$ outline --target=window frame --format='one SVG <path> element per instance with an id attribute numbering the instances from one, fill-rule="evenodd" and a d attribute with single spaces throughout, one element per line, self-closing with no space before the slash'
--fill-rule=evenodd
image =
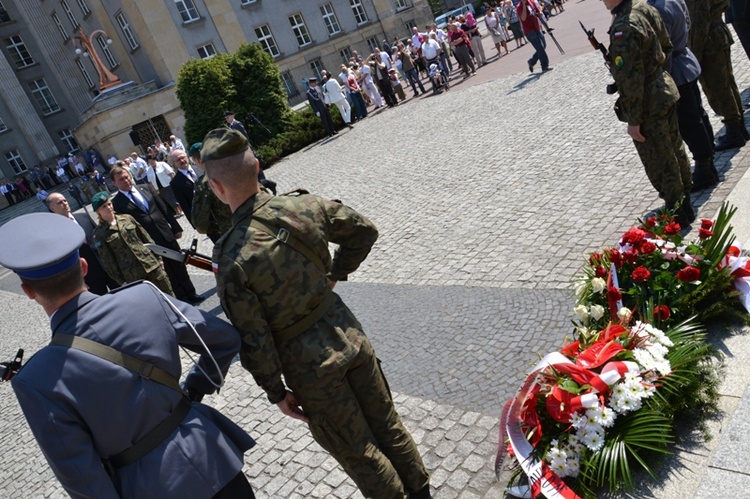
<path id="1" fill-rule="evenodd" d="M 59 131 L 58 132 L 58 138 L 65 144 L 68 149 L 67 153 L 72 153 L 77 152 L 81 150 L 80 145 L 70 129 L 64 129 Z M 71 141 L 76 146 L 72 147 Z"/>
<path id="2" fill-rule="evenodd" d="M 96 35 L 96 41 L 105 57 L 111 69 L 115 69 L 119 65 L 110 49 L 106 39 L 103 34 Z"/>
<path id="3" fill-rule="evenodd" d="M 75 31 L 80 25 L 77 20 L 69 5 L 67 0 L 61 0 L 60 3 L 65 13 L 72 25 L 74 30 Z"/>
<path id="4" fill-rule="evenodd" d="M 3 133 L 9 130 L 9 129 L 2 118 L 1 116 L 0 119 L 0 133 Z"/>
<path id="5" fill-rule="evenodd" d="M 131 51 L 135 50 L 140 47 L 130 27 L 129 23 L 122 12 L 120 12 L 115 15 L 115 19 L 119 27 L 130 47 Z"/>
<path id="6" fill-rule="evenodd" d="M 30 90 L 42 112 L 43 116 L 48 116 L 59 112 L 61 109 L 44 78 L 40 78 L 40 79 L 27 82 Z M 43 86 L 38 85 L 41 81 Z"/>
<path id="7" fill-rule="evenodd" d="M 176 6 L 179 14 L 182 19 L 184 24 L 192 23 L 201 19 L 201 17 L 193 0 L 174 0 Z"/>
<path id="8" fill-rule="evenodd" d="M 358 26 L 365 24 L 369 21 L 366 11 L 362 2 L 362 0 L 349 0 L 349 2 Z M 358 19 L 362 16 L 362 20 Z"/>
<path id="9" fill-rule="evenodd" d="M 320 12 L 329 35 L 329 37 L 341 33 L 342 31 L 340 23 L 338 21 L 335 11 L 331 2 L 329 2 L 320 6 Z M 325 11 L 326 7 L 330 8 L 330 12 Z"/>
<path id="10" fill-rule="evenodd" d="M 36 62 L 28 50 L 19 33 L 3 39 L 6 48 L 10 54 L 12 59 L 15 64 L 17 69 L 23 69 L 36 64 Z M 9 45 L 8 42 L 12 42 Z"/>
<path id="11" fill-rule="evenodd" d="M 312 71 L 314 75 L 319 81 L 322 80 L 322 71 L 325 69 L 322 64 L 320 57 L 318 57 L 309 61 L 309 66 Z"/>
<path id="12" fill-rule="evenodd" d="M 217 55 L 217 52 L 213 43 L 208 43 L 197 48 L 197 51 L 200 58 L 204 60 L 209 59 Z M 205 56 L 201 55 L 201 49 L 205 49 L 209 46 L 213 52 L 213 53 Z M 209 51 L 205 50 L 204 52 L 208 52 Z"/>
<path id="13" fill-rule="evenodd" d="M 4 6 L 1 0 L 0 2 L 0 24 L 11 22 L 12 20 L 7 10 Z"/>
<path id="14" fill-rule="evenodd" d="M 63 25 L 61 20 L 58 15 L 56 11 L 53 11 L 51 16 L 60 33 L 63 38 L 63 41 L 66 42 L 70 39 L 70 36 Z"/>
<path id="15" fill-rule="evenodd" d="M 91 10 L 88 6 L 85 0 L 77 0 L 77 3 L 82 12 L 84 18 L 91 14 Z"/>
<path id="16" fill-rule="evenodd" d="M 261 44 L 262 48 L 274 58 L 278 58 L 281 54 L 278 48 L 278 44 L 277 44 L 268 24 L 264 24 L 254 28 L 254 32 L 259 43 Z M 263 34 L 261 30 L 265 28 L 268 34 Z M 267 44 L 267 40 L 270 40 L 271 44 Z M 259 36 L 259 31 L 262 33 Z"/>
<path id="17" fill-rule="evenodd" d="M 291 71 L 289 70 L 281 72 L 281 76 L 282 84 L 287 94 L 287 98 L 290 99 L 300 94 L 300 92 L 295 83 Z"/>
<path id="18" fill-rule="evenodd" d="M 29 170 L 24 162 L 20 153 L 17 149 L 11 149 L 13 150 L 6 151 L 4 155 L 9 164 L 14 171 L 17 176 Z"/>
<path id="19" fill-rule="evenodd" d="M 302 13 L 298 12 L 289 16 L 288 17 L 288 21 L 295 36 L 299 47 L 304 47 L 312 43 L 312 39 L 307 29 Z"/>
<path id="20" fill-rule="evenodd" d="M 90 89 L 95 87 L 95 82 L 91 78 L 87 71 L 81 58 L 75 58 L 75 62 L 87 83 Z"/>

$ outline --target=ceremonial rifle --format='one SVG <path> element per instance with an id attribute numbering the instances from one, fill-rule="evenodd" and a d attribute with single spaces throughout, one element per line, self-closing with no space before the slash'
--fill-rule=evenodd
<path id="1" fill-rule="evenodd" d="M 561 54 L 565 53 L 563 49 L 557 40 L 552 32 L 552 28 L 550 28 L 545 19 L 543 13 L 537 12 L 537 16 L 541 23 L 544 27 L 546 31 L 552 39 L 557 47 Z"/>
<path id="2" fill-rule="evenodd" d="M 594 29 L 588 31 L 579 19 L 579 23 L 593 48 L 601 52 L 604 59 L 605 65 L 611 73 L 611 62 L 608 50 L 602 43 L 598 41 L 594 34 Z M 616 83 L 607 84 L 606 93 L 611 95 L 617 93 L 618 89 Z"/>
<path id="3" fill-rule="evenodd" d="M 185 249 L 178 251 L 155 244 L 151 243 L 145 244 L 151 251 L 157 255 L 174 260 L 200 268 L 204 270 L 212 271 L 212 261 L 210 257 L 197 253 L 197 239 L 194 239 L 189 249 Z"/>
<path id="4" fill-rule="evenodd" d="M 19 349 L 14 359 L 15 360 L 0 363 L 0 381 L 10 381 L 18 372 L 20 370 L 23 359 L 24 351 L 23 349 Z"/>

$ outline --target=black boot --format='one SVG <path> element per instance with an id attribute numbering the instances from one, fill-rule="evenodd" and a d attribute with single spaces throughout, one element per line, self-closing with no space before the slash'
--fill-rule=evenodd
<path id="1" fill-rule="evenodd" d="M 741 117 L 741 129 L 743 136 L 743 137 L 746 141 L 750 141 L 750 133 L 747 129 L 746 127 L 744 114 L 742 114 Z"/>
<path id="2" fill-rule="evenodd" d="M 691 192 L 696 192 L 705 189 L 715 187 L 719 181 L 719 176 L 713 162 L 712 158 L 704 160 L 695 160 L 695 168 L 692 177 L 692 188 Z"/>
<path id="3" fill-rule="evenodd" d="M 715 146 L 715 151 L 722 151 L 741 147 L 745 145 L 746 141 L 744 137 L 743 130 L 747 133 L 740 119 L 735 121 L 729 121 L 725 122 L 726 131 L 724 135 L 717 138 Z"/>
<path id="4" fill-rule="evenodd" d="M 430 488 L 429 484 L 420 490 L 416 492 L 408 492 L 408 499 L 433 499 L 430 492 Z"/>

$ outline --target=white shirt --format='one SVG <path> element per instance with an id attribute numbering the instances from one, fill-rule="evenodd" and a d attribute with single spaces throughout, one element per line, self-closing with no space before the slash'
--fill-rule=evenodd
<path id="1" fill-rule="evenodd" d="M 413 45 L 416 49 L 420 49 L 422 45 L 422 43 L 419 38 L 420 38 L 420 34 L 413 34 L 411 38 Z"/>
<path id="2" fill-rule="evenodd" d="M 345 99 L 346 98 L 342 92 L 342 87 L 335 78 L 330 77 L 323 86 L 324 90 L 328 96 L 328 98 L 331 103 L 335 103 Z"/>
<path id="3" fill-rule="evenodd" d="M 390 58 L 386 52 L 382 51 L 381 50 L 380 57 L 381 59 L 386 66 L 387 70 L 391 69 L 392 65 L 391 64 Z"/>
<path id="4" fill-rule="evenodd" d="M 138 189 L 134 187 L 129 191 L 118 190 L 131 200 L 135 199 L 148 209 L 149 205 L 145 198 L 138 190 Z M 135 204 L 138 205 L 137 201 Z"/>
<path id="5" fill-rule="evenodd" d="M 431 60 L 437 58 L 440 48 L 440 46 L 437 41 L 432 39 L 427 40 L 422 46 L 422 54 L 427 60 Z"/>
<path id="6" fill-rule="evenodd" d="M 170 185 L 172 176 L 174 175 L 174 170 L 167 163 L 159 161 L 155 161 L 155 167 L 150 167 L 147 176 L 149 181 L 155 190 L 159 189 L 156 179 L 157 176 L 162 187 L 166 187 Z"/>

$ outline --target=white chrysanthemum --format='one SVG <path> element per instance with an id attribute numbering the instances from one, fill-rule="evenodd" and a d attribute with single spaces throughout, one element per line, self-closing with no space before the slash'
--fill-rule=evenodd
<path id="1" fill-rule="evenodd" d="M 602 427 L 608 428 L 613 426 L 616 419 L 616 414 L 614 410 L 608 407 L 603 407 L 601 410 L 601 414 L 600 418 L 598 422 Z"/>
<path id="2" fill-rule="evenodd" d="M 639 373 L 632 371 L 627 371 L 623 376 L 623 380 L 624 382 L 633 381 L 639 379 Z"/>
<path id="3" fill-rule="evenodd" d="M 550 442 L 550 447 L 558 447 L 559 443 L 560 442 L 556 439 L 552 439 Z"/>
<path id="4" fill-rule="evenodd" d="M 592 318 L 596 320 L 600 319 L 604 316 L 605 312 L 605 308 L 603 306 L 596 304 L 590 306 L 589 312 Z"/>
<path id="5" fill-rule="evenodd" d="M 583 427 L 587 424 L 587 419 L 582 415 L 577 413 L 573 413 L 571 416 L 571 420 L 570 421 L 573 427 L 577 429 L 579 429 Z"/>
<path id="6" fill-rule="evenodd" d="M 652 385 L 645 385 L 644 388 L 644 392 L 641 398 L 648 398 L 654 395 L 656 391 L 656 388 Z"/>
<path id="7" fill-rule="evenodd" d="M 579 473 L 579 460 L 577 459 L 568 459 L 566 465 L 567 463 L 567 472 L 568 476 L 573 477 L 577 477 Z"/>
<path id="8" fill-rule="evenodd" d="M 556 473 L 559 477 L 563 477 L 567 476 L 568 468 L 566 460 L 554 460 L 549 462 L 549 466 L 552 471 Z"/>
<path id="9" fill-rule="evenodd" d="M 603 292 L 606 288 L 606 282 L 603 278 L 596 277 L 591 280 L 591 285 L 592 289 L 595 293 L 599 293 Z"/>
<path id="10" fill-rule="evenodd" d="M 587 419 L 587 425 L 599 425 L 602 413 L 602 408 L 598 404 L 594 407 L 590 408 L 586 410 L 585 415 Z"/>
<path id="11" fill-rule="evenodd" d="M 632 351 L 635 359 L 641 366 L 644 370 L 651 370 L 655 368 L 656 362 L 654 358 L 648 350 L 643 348 L 637 348 Z"/>
<path id="12" fill-rule="evenodd" d="M 645 388 L 642 382 L 642 378 L 636 378 L 636 379 L 624 382 L 623 384 L 630 395 L 634 397 L 641 398 L 645 392 Z"/>
<path id="13" fill-rule="evenodd" d="M 618 383 L 612 387 L 612 398 L 622 396 L 626 393 L 627 389 L 625 388 L 624 383 Z"/>
<path id="14" fill-rule="evenodd" d="M 546 455 L 546 460 L 550 462 L 562 460 L 563 462 L 567 457 L 567 453 L 563 450 L 557 447 L 552 446 L 548 451 Z"/>
<path id="15" fill-rule="evenodd" d="M 587 448 L 594 452 L 595 452 L 601 449 L 604 443 L 604 437 L 603 433 L 595 432 L 589 432 L 583 437 L 583 441 Z"/>
<path id="16" fill-rule="evenodd" d="M 666 375 L 670 373 L 671 371 L 671 365 L 669 361 L 665 359 L 663 360 L 655 363 L 654 368 L 657 371 L 662 375 Z"/>
<path id="17" fill-rule="evenodd" d="M 585 323 L 588 320 L 589 314 L 588 308 L 584 305 L 578 305 L 573 309 L 574 313 L 578 319 Z"/>
<path id="18" fill-rule="evenodd" d="M 566 451 L 569 456 L 577 455 L 580 451 L 581 446 L 582 444 L 577 434 L 571 433 L 568 438 L 567 446 Z"/>
<path id="19" fill-rule="evenodd" d="M 668 353 L 668 348 L 660 343 L 656 343 L 645 347 L 651 354 L 657 362 L 664 359 L 664 358 Z"/>

